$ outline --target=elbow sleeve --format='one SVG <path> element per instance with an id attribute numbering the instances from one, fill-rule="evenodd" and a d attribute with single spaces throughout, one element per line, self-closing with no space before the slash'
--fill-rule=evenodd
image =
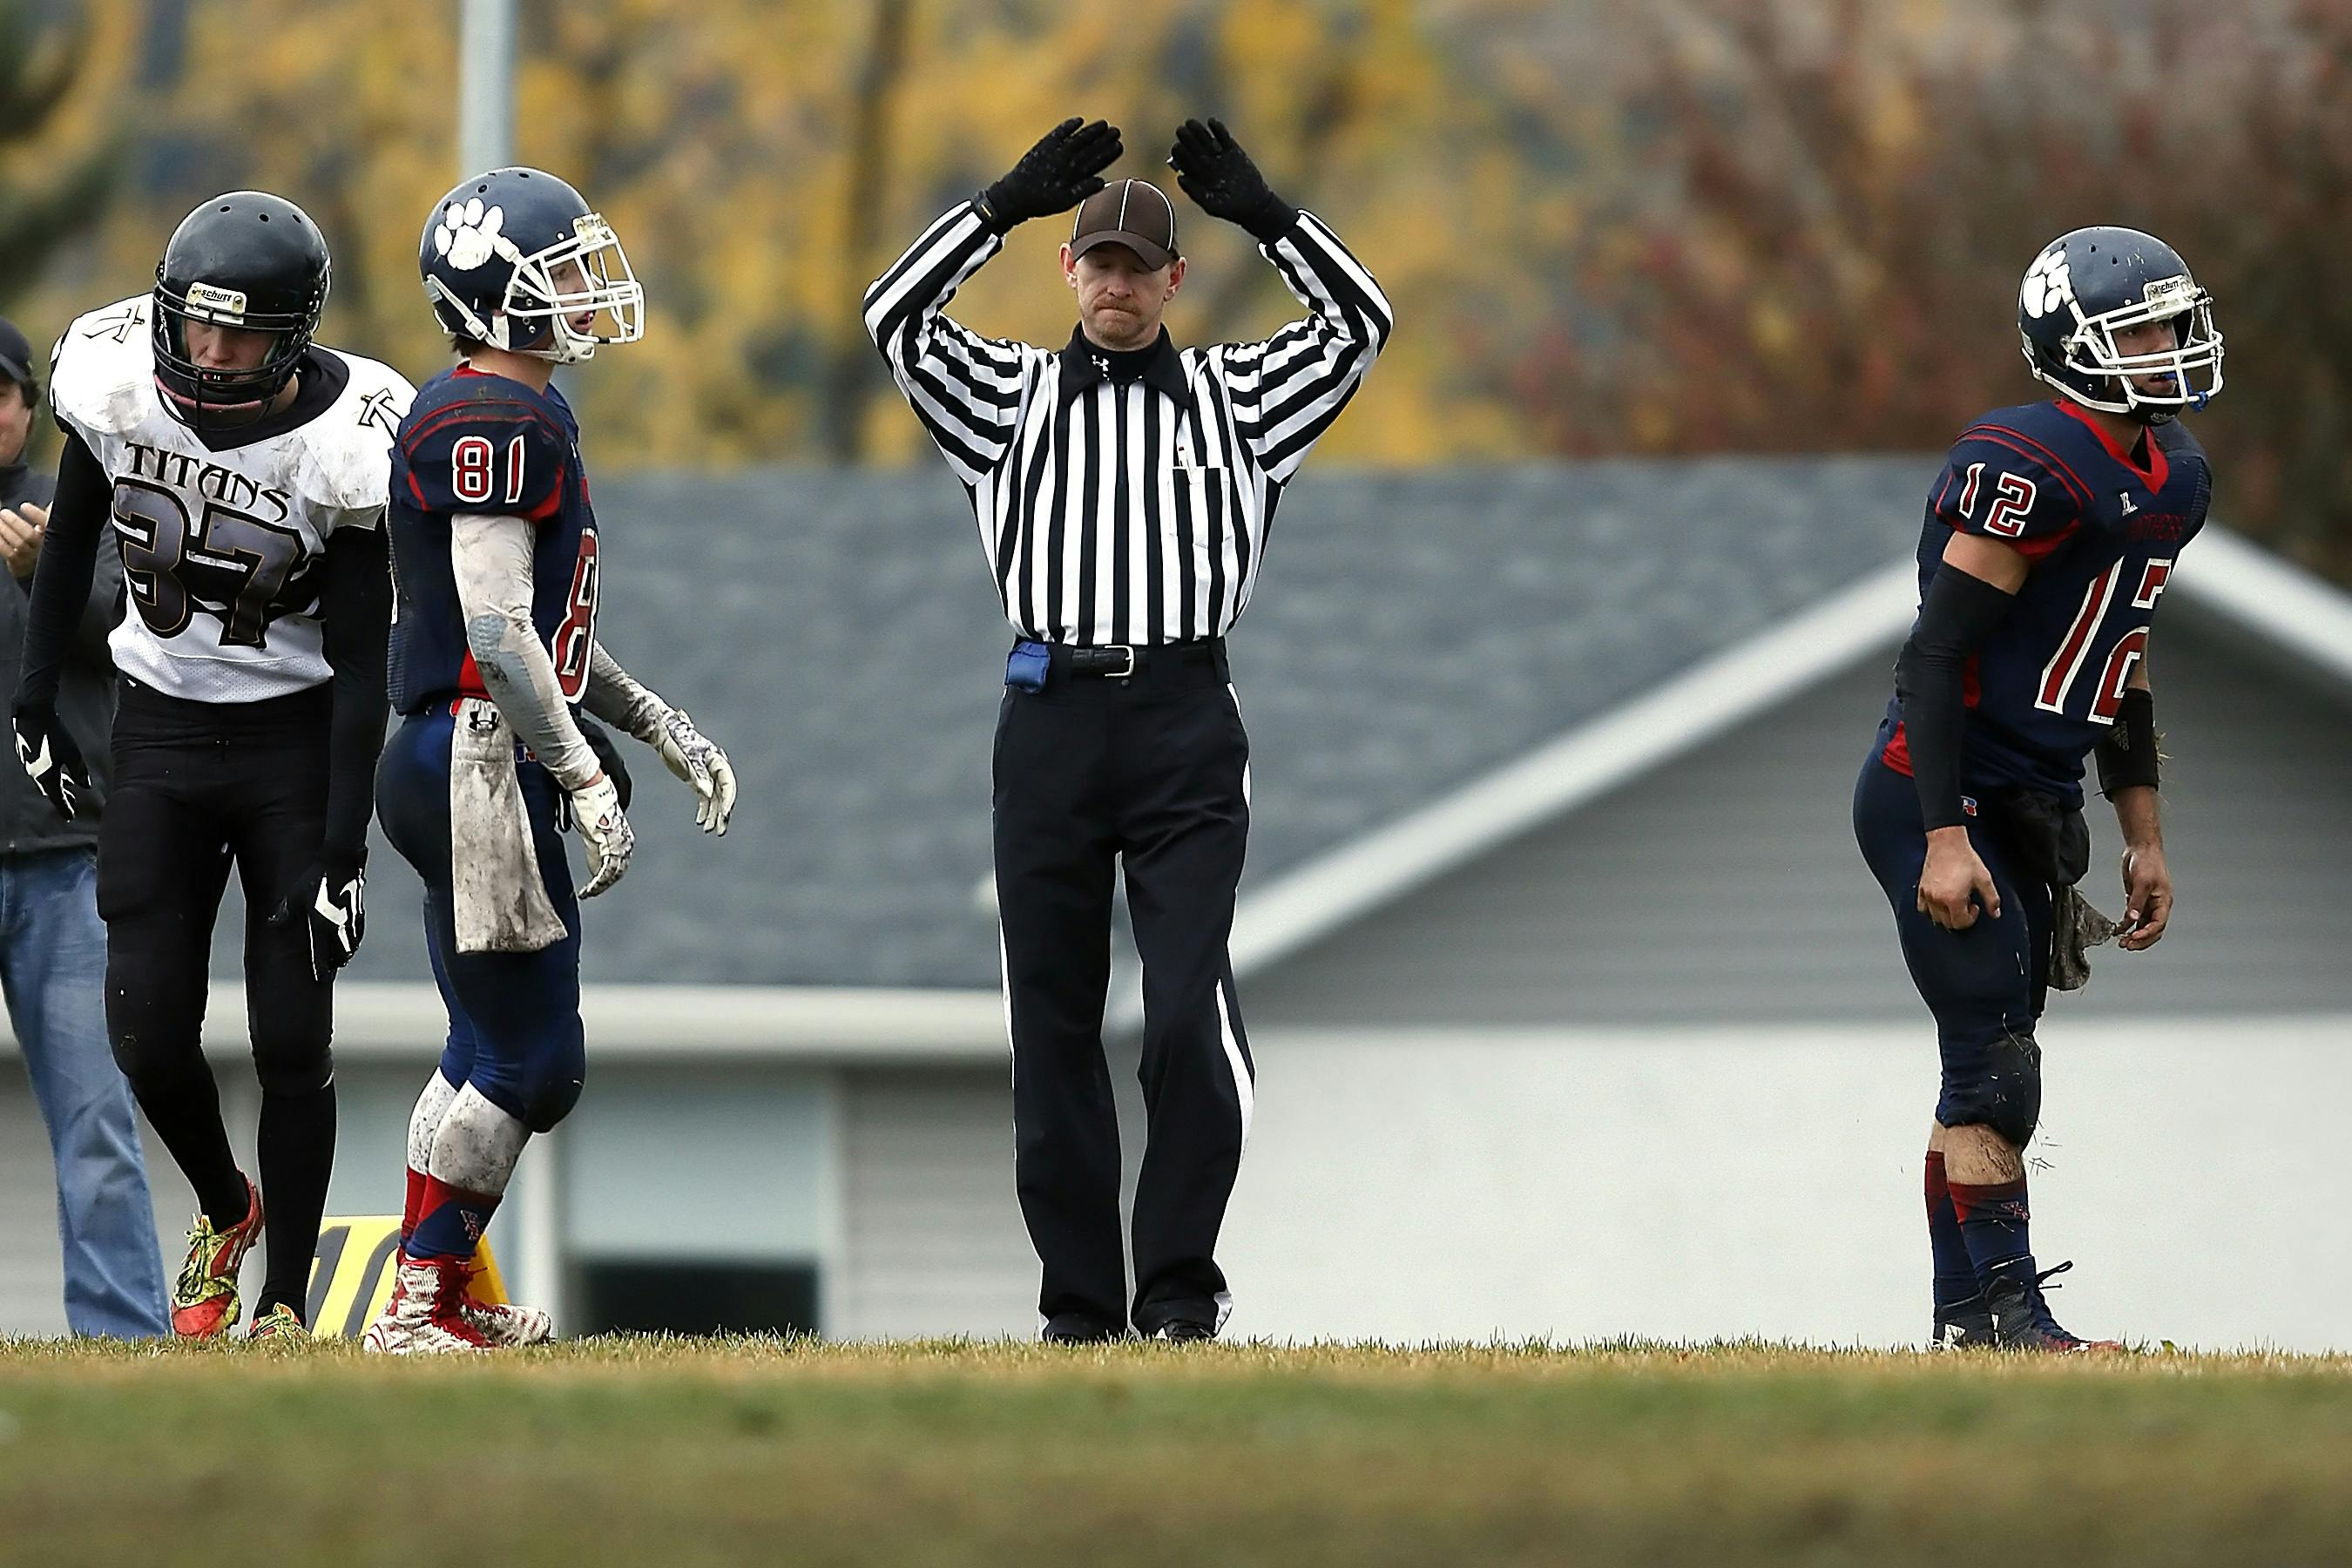
<path id="1" fill-rule="evenodd" d="M 1925 828 L 1931 830 L 1962 824 L 1962 754 L 1965 727 L 1965 681 L 1968 663 L 2014 606 L 2014 595 L 1952 566 L 1940 567 L 1929 584 L 1917 620 L 1896 662 L 1896 683 Z"/>

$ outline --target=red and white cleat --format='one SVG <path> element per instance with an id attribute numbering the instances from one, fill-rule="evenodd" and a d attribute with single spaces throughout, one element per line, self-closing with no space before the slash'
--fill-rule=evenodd
<path id="1" fill-rule="evenodd" d="M 545 1342 L 553 1337 L 553 1320 L 546 1311 L 509 1303 L 486 1303 L 468 1298 L 461 1298 L 457 1310 L 495 1348 L 520 1348 Z"/>
<path id="2" fill-rule="evenodd" d="M 391 1299 L 362 1336 L 365 1352 L 390 1354 L 470 1353 L 493 1349 L 495 1344 L 467 1316 L 463 1296 L 470 1268 L 468 1259 L 455 1257 L 414 1258 L 402 1254 Z"/>

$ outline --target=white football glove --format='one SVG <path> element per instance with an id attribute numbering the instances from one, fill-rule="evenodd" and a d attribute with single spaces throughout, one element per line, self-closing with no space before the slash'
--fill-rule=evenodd
<path id="1" fill-rule="evenodd" d="M 731 765 L 722 749 L 701 734 L 683 709 L 668 709 L 659 721 L 659 729 L 649 742 L 672 773 L 693 787 L 698 795 L 697 823 L 704 831 L 723 836 L 737 798 L 737 787 Z"/>
<path id="2" fill-rule="evenodd" d="M 634 832 L 622 812 L 616 786 L 609 775 L 600 773 L 593 782 L 568 793 L 571 818 L 587 848 L 591 879 L 579 892 L 583 899 L 597 896 L 615 884 L 626 871 L 634 848 Z"/>

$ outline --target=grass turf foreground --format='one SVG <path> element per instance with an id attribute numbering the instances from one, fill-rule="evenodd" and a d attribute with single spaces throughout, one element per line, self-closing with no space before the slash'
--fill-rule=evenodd
<path id="1" fill-rule="evenodd" d="M 2094 1360 L 1828 1352 L 1757 1345 L 1430 1348 L 1122 1345 L 1090 1351 L 998 1344 L 609 1339 L 479 1360 L 385 1363 L 347 1346 L 156 1348 L 48 1342 L 0 1343 L 0 1563 L 110 1563 L 853 1564 L 1481 1564 L 2340 1563 L 2352 1560 L 2352 1359 L 2166 1354 Z"/>

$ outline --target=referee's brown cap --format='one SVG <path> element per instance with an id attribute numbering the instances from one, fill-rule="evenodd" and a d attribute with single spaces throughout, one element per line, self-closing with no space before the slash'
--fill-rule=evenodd
<path id="1" fill-rule="evenodd" d="M 1125 179 L 1109 184 L 1078 205 L 1069 243 L 1074 258 L 1100 244 L 1119 244 L 1129 247 L 1150 268 L 1164 268 L 1178 255 L 1175 210 L 1169 196 L 1156 186 L 1140 179 Z"/>

